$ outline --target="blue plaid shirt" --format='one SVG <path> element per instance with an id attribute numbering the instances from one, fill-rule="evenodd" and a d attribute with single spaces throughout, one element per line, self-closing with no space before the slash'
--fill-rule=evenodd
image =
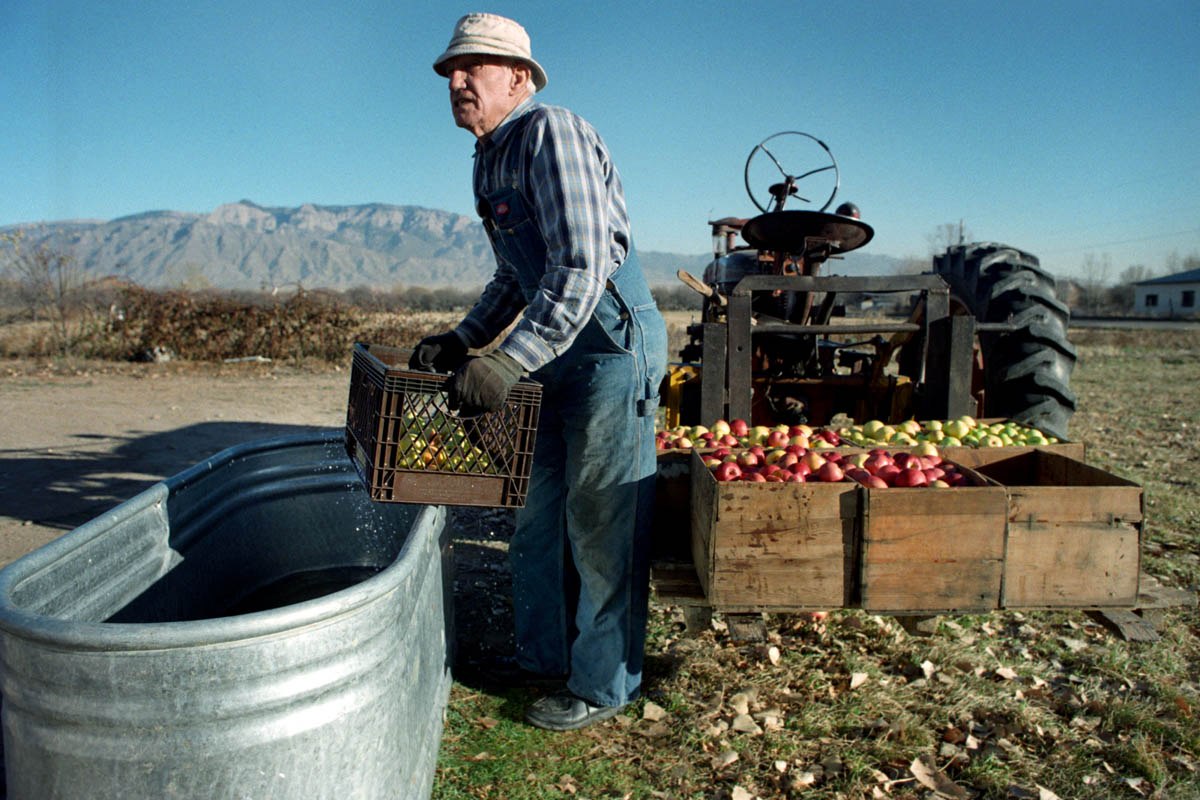
<path id="1" fill-rule="evenodd" d="M 537 103 L 530 99 L 518 105 L 491 135 L 475 143 L 474 190 L 477 200 L 511 185 L 534 207 L 530 211 L 548 251 L 539 289 L 527 305 L 512 268 L 501 263 L 479 300 L 455 330 L 470 347 L 481 347 L 493 341 L 524 309 L 524 315 L 499 347 L 528 370 L 534 371 L 568 349 L 590 317 L 611 276 L 629 254 L 631 235 L 620 178 L 604 142 L 591 125 L 567 109 Z M 511 162 L 515 150 L 523 167 L 514 175 L 504 176 L 503 165 Z"/>

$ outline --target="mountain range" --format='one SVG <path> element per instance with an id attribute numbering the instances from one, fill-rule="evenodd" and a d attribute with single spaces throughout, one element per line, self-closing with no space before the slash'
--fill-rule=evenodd
<path id="1" fill-rule="evenodd" d="M 69 253 L 89 277 L 119 276 L 146 287 L 250 289 L 295 287 L 343 289 L 362 286 L 385 289 L 403 286 L 482 288 L 495 267 L 491 247 L 477 218 L 422 207 L 376 203 L 344 206 L 305 204 L 295 208 L 265 207 L 246 200 L 223 205 L 206 214 L 171 211 L 151 211 L 110 220 L 73 220 L 1 227 L 0 233 L 23 229 L 25 245 L 45 245 Z M 684 254 L 638 250 L 639 259 L 651 285 L 680 286 L 676 273 L 680 268 L 700 277 L 712 254 Z M 895 273 L 904 260 L 890 256 L 854 252 L 824 271 L 842 274 L 874 275 Z"/>

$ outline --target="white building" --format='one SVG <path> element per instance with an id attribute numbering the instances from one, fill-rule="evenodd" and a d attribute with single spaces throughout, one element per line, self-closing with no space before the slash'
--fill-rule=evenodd
<path id="1" fill-rule="evenodd" d="M 1188 316 L 1200 314 L 1200 305 L 1197 300 L 1200 290 L 1200 268 L 1134 283 L 1134 314 L 1150 316 Z"/>

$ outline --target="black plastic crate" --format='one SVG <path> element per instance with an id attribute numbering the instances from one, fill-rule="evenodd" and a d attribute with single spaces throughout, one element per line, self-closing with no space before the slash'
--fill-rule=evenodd
<path id="1" fill-rule="evenodd" d="M 541 385 L 525 379 L 514 386 L 501 410 L 472 417 L 460 417 L 448 409 L 444 386 L 446 376 L 407 369 L 410 350 L 358 343 L 354 346 L 346 427 L 346 448 L 373 501 L 465 506 L 523 507 L 527 496 L 541 397 Z"/>

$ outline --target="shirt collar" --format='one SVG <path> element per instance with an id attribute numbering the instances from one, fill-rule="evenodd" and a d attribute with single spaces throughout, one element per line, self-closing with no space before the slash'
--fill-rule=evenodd
<path id="1" fill-rule="evenodd" d="M 517 127 L 515 122 L 533 110 L 535 105 L 532 95 L 519 103 L 489 135 L 476 141 L 475 148 L 476 155 L 486 150 L 501 146 Z"/>

